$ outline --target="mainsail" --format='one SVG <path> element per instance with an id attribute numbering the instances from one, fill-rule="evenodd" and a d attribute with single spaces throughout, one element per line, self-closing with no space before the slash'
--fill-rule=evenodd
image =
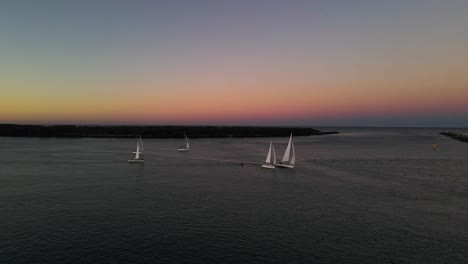
<path id="1" fill-rule="evenodd" d="M 283 157 L 282 160 L 283 163 L 287 163 L 289 161 L 291 149 L 292 141 L 292 132 L 290 138 L 290 139 Z"/>
<path id="2" fill-rule="evenodd" d="M 267 164 L 271 163 L 271 159 L 272 147 L 272 141 L 270 144 L 269 151 L 267 157 L 265 161 L 265 163 L 269 163 Z"/>

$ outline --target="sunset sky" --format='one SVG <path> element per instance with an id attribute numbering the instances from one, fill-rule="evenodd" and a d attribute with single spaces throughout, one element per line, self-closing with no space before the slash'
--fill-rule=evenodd
<path id="1" fill-rule="evenodd" d="M 113 1 L 62 1 L 7 1 L 0 2 L 0 123 L 73 124 L 276 125 L 337 126 L 468 126 L 468 1 L 464 0 L 401 0 L 385 1 L 363 0 L 283 0 Z"/>

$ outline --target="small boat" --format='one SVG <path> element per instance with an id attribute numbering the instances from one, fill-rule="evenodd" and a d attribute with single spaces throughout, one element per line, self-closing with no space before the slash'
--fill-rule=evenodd
<path id="1" fill-rule="evenodd" d="M 143 142 L 141 138 L 140 137 L 138 141 L 137 139 L 136 151 L 131 153 L 135 154 L 135 156 L 131 159 L 127 161 L 130 163 L 143 163 L 144 161 L 144 157 L 143 152 L 144 148 L 143 146 Z"/>
<path id="2" fill-rule="evenodd" d="M 190 151 L 190 148 L 187 136 L 185 133 L 185 137 L 186 145 L 184 146 L 182 146 L 178 148 L 178 151 L 184 152 L 186 151 Z"/>
<path id="3" fill-rule="evenodd" d="M 272 145 L 272 141 L 271 140 L 269 150 L 265 162 L 261 165 L 263 168 L 274 169 L 276 164 L 276 156 L 273 144 Z M 271 158 L 273 155 L 273 162 L 271 162 Z"/>
<path id="4" fill-rule="evenodd" d="M 290 168 L 294 168 L 295 162 L 295 151 L 294 144 L 292 141 L 292 132 L 286 149 L 283 157 L 281 161 L 277 164 L 276 165 L 277 167 Z"/>

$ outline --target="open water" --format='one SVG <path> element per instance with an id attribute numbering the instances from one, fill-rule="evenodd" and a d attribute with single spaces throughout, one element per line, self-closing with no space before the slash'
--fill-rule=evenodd
<path id="1" fill-rule="evenodd" d="M 190 139 L 192 151 L 183 154 L 175 150 L 184 143 L 182 139 L 145 139 L 145 164 L 127 164 L 136 142 L 132 139 L 108 139 L 0 138 L 0 263 L 270 263 L 468 263 L 468 144 L 438 135 L 443 129 L 397 129 L 345 128 L 341 134 L 294 138 L 297 157 L 297 168 L 268 170 L 259 166 L 267 154 L 270 138 Z M 278 157 L 282 157 L 288 138 L 273 138 Z M 440 147 L 436 152 L 431 148 L 434 142 Z M 467 134 L 468 130 L 454 130 Z"/>

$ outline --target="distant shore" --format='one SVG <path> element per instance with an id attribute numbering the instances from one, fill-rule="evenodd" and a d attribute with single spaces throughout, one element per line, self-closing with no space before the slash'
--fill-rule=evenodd
<path id="1" fill-rule="evenodd" d="M 182 138 L 186 133 L 188 137 L 195 138 L 210 138 L 265 137 L 282 137 L 289 136 L 291 132 L 295 136 L 308 136 L 340 133 L 336 131 L 321 131 L 312 128 L 296 127 L 265 127 L 243 126 L 90 126 L 68 125 L 28 125 L 0 124 L 0 137 L 47 137 L 70 138 L 131 138 L 135 137 L 152 138 Z"/>

